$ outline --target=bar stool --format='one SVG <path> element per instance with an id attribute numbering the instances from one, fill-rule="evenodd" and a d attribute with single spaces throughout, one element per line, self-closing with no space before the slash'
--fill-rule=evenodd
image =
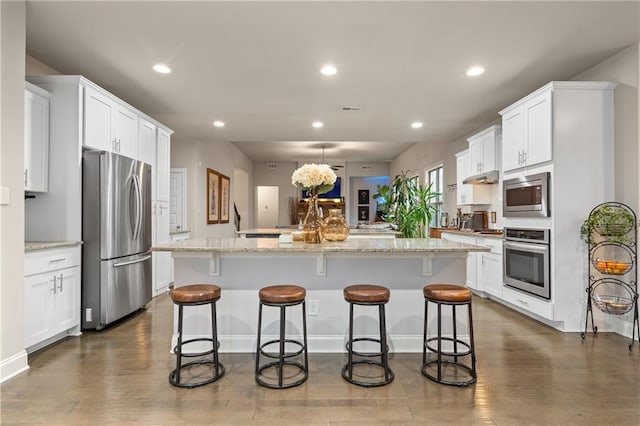
<path id="1" fill-rule="evenodd" d="M 386 287 L 375 285 L 354 285 L 343 288 L 344 299 L 350 304 L 349 336 L 346 346 L 349 361 L 342 367 L 342 377 L 350 383 L 365 387 L 373 387 L 385 385 L 393 381 L 394 375 L 388 364 L 388 353 L 389 349 L 386 339 L 385 306 L 390 297 L 390 290 Z M 377 306 L 379 317 L 379 338 L 358 337 L 354 339 L 353 335 L 354 315 L 354 305 L 369 306 Z M 380 380 L 369 380 L 375 376 L 355 375 L 367 380 L 354 379 L 354 366 L 362 364 L 381 367 L 383 372 Z M 354 350 L 354 343 L 366 341 L 380 344 L 380 352 L 368 353 Z M 354 355 L 363 358 L 354 361 Z M 379 361 L 370 358 L 380 357 Z"/>
<path id="2" fill-rule="evenodd" d="M 265 387 L 275 389 L 283 389 L 297 386 L 305 382 L 308 377 L 307 331 L 306 324 L 306 311 L 305 302 L 306 292 L 305 288 L 294 285 L 275 285 L 262 288 L 259 292 L 259 305 L 255 379 L 258 384 Z M 261 334 L 263 305 L 280 308 L 279 331 L 279 338 L 271 340 L 261 344 Z M 286 307 L 301 305 L 302 311 L 303 342 L 293 339 L 286 339 Z M 274 344 L 278 344 L 279 348 L 277 353 L 266 352 L 267 347 Z M 261 356 L 275 360 L 260 366 Z M 285 376 L 285 366 L 292 366 L 294 372 Z M 273 368 L 276 372 L 275 381 L 273 377 L 269 377 L 266 373 Z M 293 345 L 297 350 L 287 352 L 286 347 L 287 343 Z M 303 361 L 294 360 L 302 355 Z M 301 374 L 302 376 L 296 379 Z"/>
<path id="3" fill-rule="evenodd" d="M 218 353 L 220 344 L 217 338 L 216 302 L 220 299 L 221 291 L 220 286 L 208 284 L 197 284 L 184 286 L 172 289 L 170 293 L 173 303 L 178 306 L 178 340 L 174 350 L 176 357 L 176 368 L 169 374 L 169 382 L 174 386 L 186 388 L 193 388 L 214 382 L 223 376 L 225 372 L 224 366 L 219 362 Z M 212 331 L 211 338 L 198 338 L 183 340 L 183 307 L 188 306 L 195 306 L 211 304 L 211 323 Z M 213 375 L 198 382 L 181 382 L 181 373 L 186 373 L 195 365 L 213 365 Z M 183 353 L 184 346 L 196 342 L 211 342 L 212 350 L 196 353 Z M 182 364 L 182 358 L 201 357 L 212 354 L 212 359 L 200 359 Z M 199 376 L 199 372 L 194 375 Z"/>
<path id="4" fill-rule="evenodd" d="M 425 303 L 422 374 L 426 377 L 438 383 L 457 386 L 465 387 L 476 382 L 477 378 L 476 371 L 476 361 L 474 343 L 472 312 L 472 293 L 470 289 L 458 285 L 442 284 L 433 284 L 424 286 L 423 291 Z M 468 322 L 469 342 L 461 340 L 457 334 L 456 307 L 466 304 L 468 312 Z M 435 303 L 437 307 L 437 337 L 427 338 L 428 318 L 428 309 L 429 303 Z M 442 306 L 451 306 L 453 335 L 449 337 L 442 337 Z M 427 349 L 435 353 L 437 357 L 427 362 Z M 459 358 L 470 356 L 470 365 L 463 363 Z M 428 367 L 435 363 L 437 374 L 428 371 Z M 443 349 L 443 341 L 450 342 L 451 350 Z M 432 341 L 437 341 L 437 348 L 430 345 Z M 447 378 L 445 378 L 443 367 L 447 372 Z"/>

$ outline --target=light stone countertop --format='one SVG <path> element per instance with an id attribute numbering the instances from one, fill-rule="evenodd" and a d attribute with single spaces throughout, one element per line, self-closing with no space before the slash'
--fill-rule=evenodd
<path id="1" fill-rule="evenodd" d="M 330 242 L 326 241 L 319 244 L 311 244 L 302 242 L 280 243 L 274 238 L 209 238 L 205 239 L 194 239 L 159 245 L 152 247 L 153 251 L 193 253 L 200 252 L 236 253 L 240 252 L 253 253 L 265 252 L 280 253 L 424 253 L 451 252 L 478 252 L 491 251 L 487 247 L 465 244 L 441 239 L 427 238 L 421 239 L 391 238 L 372 238 L 348 240 L 341 242 Z"/>
<path id="2" fill-rule="evenodd" d="M 280 235 L 300 231 L 297 227 L 293 228 L 258 228 L 242 230 L 235 232 L 239 235 Z M 362 228 L 349 228 L 349 234 L 358 235 L 401 235 L 401 232 L 388 229 Z"/>
<path id="3" fill-rule="evenodd" d="M 443 233 L 447 232 L 448 233 L 477 237 L 485 237 L 502 239 L 504 235 L 502 232 L 498 233 L 485 233 L 478 231 L 464 231 L 456 229 L 448 229 L 442 228 L 441 231 Z"/>
<path id="4" fill-rule="evenodd" d="M 57 248 L 64 247 L 70 247 L 79 245 L 83 245 L 81 241 L 56 241 L 44 242 L 26 241 L 24 244 L 24 252 L 36 250 Z"/>

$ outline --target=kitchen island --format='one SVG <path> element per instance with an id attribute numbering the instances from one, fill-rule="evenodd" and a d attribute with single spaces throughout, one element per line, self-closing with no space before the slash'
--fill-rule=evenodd
<path id="1" fill-rule="evenodd" d="M 280 243 L 274 238 L 216 238 L 188 240 L 152 247 L 153 251 L 171 251 L 174 262 L 174 285 L 178 287 L 190 284 L 214 283 L 222 287 L 222 296 L 218 304 L 218 333 L 222 352 L 255 352 L 258 303 L 258 291 L 261 287 L 278 284 L 295 284 L 307 288 L 307 323 L 310 352 L 343 352 L 348 325 L 348 306 L 343 298 L 342 290 L 346 285 L 367 283 L 383 285 L 391 289 L 391 297 L 387 307 L 387 327 L 391 352 L 420 352 L 424 309 L 422 287 L 429 283 L 454 283 L 463 285 L 466 280 L 466 259 L 469 252 L 490 251 L 487 247 L 476 246 L 439 239 L 369 238 L 317 244 L 296 243 Z M 208 309 L 204 307 L 193 307 L 185 310 L 185 338 L 201 337 L 210 332 Z M 377 328 L 377 311 L 365 308 L 356 309 L 356 331 L 368 335 L 375 335 Z M 264 326 L 266 340 L 277 333 L 277 309 L 265 310 Z M 300 316 L 293 311 L 288 315 L 287 326 L 292 334 L 299 333 L 301 325 Z M 171 347 L 176 344 L 177 314 L 174 310 L 174 332 Z"/>

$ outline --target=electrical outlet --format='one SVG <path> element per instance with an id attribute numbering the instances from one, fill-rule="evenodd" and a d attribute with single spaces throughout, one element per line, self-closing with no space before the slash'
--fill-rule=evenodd
<path id="1" fill-rule="evenodd" d="M 10 197 L 11 193 L 9 187 L 3 187 L 5 186 L 1 187 L 0 188 L 0 205 L 9 205 L 10 203 Z"/>
<path id="2" fill-rule="evenodd" d="M 319 301 L 315 299 L 311 299 L 307 301 L 308 307 L 308 315 L 313 316 L 318 316 L 319 314 Z"/>

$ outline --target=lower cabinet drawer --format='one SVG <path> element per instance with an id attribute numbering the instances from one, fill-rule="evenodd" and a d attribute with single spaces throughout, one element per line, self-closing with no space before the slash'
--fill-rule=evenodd
<path id="1" fill-rule="evenodd" d="M 70 247 L 46 249 L 26 252 L 24 258 L 24 272 L 25 276 L 63 269 L 80 265 L 81 259 L 81 250 L 79 246 Z"/>
<path id="2" fill-rule="evenodd" d="M 539 316 L 550 320 L 554 320 L 553 309 L 553 302 L 542 300 L 510 288 L 504 285 L 502 293 L 502 299 L 507 302 L 522 309 L 535 314 Z"/>

